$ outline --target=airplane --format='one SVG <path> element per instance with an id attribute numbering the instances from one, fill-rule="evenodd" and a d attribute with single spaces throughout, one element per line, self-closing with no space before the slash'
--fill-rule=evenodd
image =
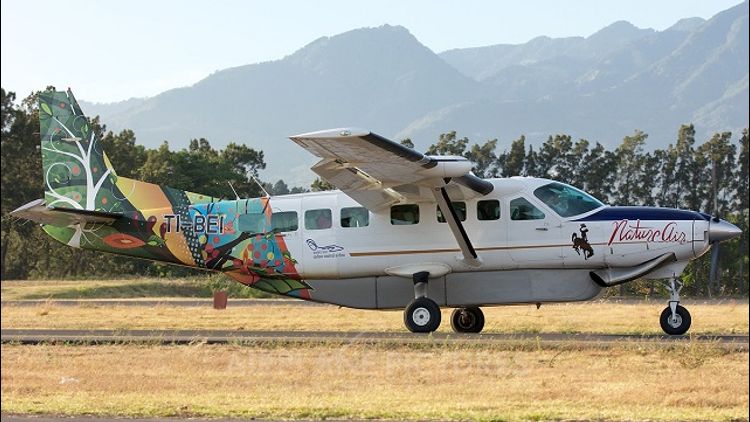
<path id="1" fill-rule="evenodd" d="M 659 320 L 666 334 L 683 335 L 691 325 L 691 315 L 680 303 L 681 275 L 687 263 L 713 248 L 718 254 L 718 243 L 740 236 L 741 230 L 730 223 L 702 212 L 654 207 L 608 206 L 581 190 L 559 181 L 530 177 L 481 179 L 472 173 L 472 163 L 462 156 L 428 156 L 366 130 L 347 128 L 293 135 L 290 140 L 321 159 L 311 170 L 341 190 L 242 199 L 226 200 L 118 176 L 71 91 L 45 91 L 38 97 L 45 197 L 17 208 L 12 215 L 37 222 L 52 238 L 70 246 L 221 272 L 247 286 L 279 295 L 361 309 L 404 309 L 404 324 L 411 332 L 428 333 L 439 329 L 442 308 L 453 308 L 450 324 L 457 333 L 481 333 L 485 321 L 481 306 L 584 301 L 596 297 L 602 289 L 638 279 L 668 279 L 669 301 Z"/>

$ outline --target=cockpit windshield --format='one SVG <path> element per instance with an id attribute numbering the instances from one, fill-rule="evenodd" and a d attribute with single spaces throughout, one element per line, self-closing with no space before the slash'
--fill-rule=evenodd
<path id="1" fill-rule="evenodd" d="M 534 195 L 562 217 L 569 217 L 585 213 L 605 205 L 584 192 L 567 185 L 561 183 L 553 182 L 538 188 L 534 191 Z"/>

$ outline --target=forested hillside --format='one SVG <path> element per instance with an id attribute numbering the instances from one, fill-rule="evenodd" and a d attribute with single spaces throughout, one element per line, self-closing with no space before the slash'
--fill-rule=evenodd
<path id="1" fill-rule="evenodd" d="M 743 228 L 743 237 L 722 245 L 719 275 L 716 285 L 708 286 L 708 255 L 692 263 L 686 272 L 687 292 L 696 295 L 711 294 L 748 295 L 748 133 L 746 128 L 741 133 L 719 132 L 706 139 L 696 139 L 693 125 L 688 124 L 675 128 L 674 140 L 667 148 L 646 151 L 647 134 L 638 130 L 625 137 L 616 148 L 607 148 L 599 143 L 560 134 L 552 135 L 536 149 L 528 145 L 523 135 L 516 140 L 497 139 L 476 143 L 453 132 L 440 135 L 426 153 L 464 155 L 476 163 L 475 173 L 484 177 L 534 176 L 555 179 L 578 186 L 612 205 L 653 205 L 692 209 L 716 214 Z M 95 277 L 118 277 L 134 275 L 193 275 L 196 270 L 119 257 L 75 249 L 55 243 L 32 223 L 15 220 L 7 214 L 16 207 L 43 196 L 38 116 L 33 95 L 16 105 L 14 94 L 2 89 L 2 279 Z M 234 197 L 229 181 L 241 196 L 259 196 L 263 194 L 253 179 L 265 167 L 264 152 L 247 147 L 253 139 L 241 139 L 220 149 L 213 148 L 208 139 L 191 139 L 187 148 L 172 150 L 166 141 L 156 148 L 147 148 L 136 142 L 136 133 L 127 129 L 116 133 L 107 130 L 96 117 L 92 121 L 118 174 L 220 197 Z M 266 189 L 276 196 L 305 189 L 288 187 L 283 180 L 262 181 Z M 650 285 L 635 283 L 626 286 L 633 294 L 650 290 Z M 311 189 L 325 189 L 327 184 L 316 180 Z M 413 147 L 410 138 L 401 142 Z"/>
<path id="2" fill-rule="evenodd" d="M 166 91 L 153 97 L 107 105 L 82 104 L 89 113 L 100 116 L 111 128 L 135 130 L 141 144 L 154 149 L 166 138 L 181 149 L 191 137 L 207 137 L 218 148 L 249 135 L 268 160 L 266 174 L 298 183 L 308 183 L 314 176 L 307 169 L 314 159 L 302 149 L 288 148 L 286 136 L 337 127 L 362 127 L 391 138 L 411 137 L 418 148 L 425 149 L 441 134 L 453 129 L 474 139 L 511 138 L 524 134 L 535 147 L 541 144 L 549 133 L 563 133 L 599 142 L 611 150 L 636 128 L 650 134 L 647 150 L 666 147 L 680 123 L 691 122 L 700 138 L 725 129 L 736 133 L 748 125 L 748 1 L 706 19 L 684 19 L 664 31 L 636 27 L 625 21 L 616 22 L 587 37 L 549 38 L 540 27 L 540 36 L 522 44 L 505 44 L 452 50 L 437 54 L 421 43 L 406 27 L 386 25 L 359 29 L 316 39 L 288 56 L 276 60 L 219 70 L 193 85 Z M 289 161 L 294 162 L 294 175 L 287 175 Z"/>

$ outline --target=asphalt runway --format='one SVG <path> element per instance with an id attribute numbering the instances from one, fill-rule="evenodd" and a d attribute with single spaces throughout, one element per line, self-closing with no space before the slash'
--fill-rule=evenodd
<path id="1" fill-rule="evenodd" d="M 273 343 L 316 344 L 389 344 L 398 345 L 423 344 L 504 345 L 529 344 L 568 346 L 583 345 L 590 347 L 630 344 L 669 346 L 693 342 L 712 343 L 728 349 L 748 350 L 748 335 L 688 336 L 637 335 L 575 334 L 552 333 L 530 334 L 467 334 L 445 333 L 419 334 L 404 332 L 351 332 L 329 331 L 248 331 L 214 330 L 105 330 L 1 329 L 1 343 L 30 344 L 111 344 L 134 343 L 180 345 L 201 343 L 210 344 L 256 344 Z"/>

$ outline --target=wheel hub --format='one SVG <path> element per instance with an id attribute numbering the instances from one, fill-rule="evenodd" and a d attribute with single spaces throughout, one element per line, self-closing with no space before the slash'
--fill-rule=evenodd
<path id="1" fill-rule="evenodd" d="M 466 329 L 470 328 L 474 325 L 475 319 L 474 315 L 468 312 L 462 312 L 459 318 L 459 323 L 461 327 Z"/>
<path id="2" fill-rule="evenodd" d="M 424 326 L 428 324 L 431 318 L 429 310 L 423 307 L 419 307 L 414 310 L 412 314 L 412 318 L 414 322 L 417 326 Z"/>
<path id="3" fill-rule="evenodd" d="M 682 316 L 677 313 L 676 312 L 673 316 L 668 319 L 668 322 L 671 327 L 675 328 L 679 328 L 682 324 Z"/>

